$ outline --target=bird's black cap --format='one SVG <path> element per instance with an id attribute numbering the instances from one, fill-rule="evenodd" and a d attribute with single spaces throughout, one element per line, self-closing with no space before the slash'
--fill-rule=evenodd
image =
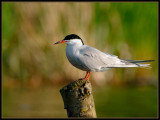
<path id="1" fill-rule="evenodd" d="M 82 42 L 84 46 L 84 44 L 82 40 L 78 35 L 74 34 L 69 34 L 71 35 L 67 35 L 64 39 L 65 40 L 78 39 L 80 39 Z"/>
<path id="2" fill-rule="evenodd" d="M 77 39 L 81 39 L 78 35 L 74 34 L 69 34 L 71 35 L 67 35 L 64 39 L 64 40 Z"/>

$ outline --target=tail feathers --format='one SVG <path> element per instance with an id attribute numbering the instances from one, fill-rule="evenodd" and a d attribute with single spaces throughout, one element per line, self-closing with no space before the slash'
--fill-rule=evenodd
<path id="1" fill-rule="evenodd" d="M 153 67 L 149 66 L 151 64 L 137 64 L 138 66 L 144 68 L 149 69 Z"/>
<path id="2" fill-rule="evenodd" d="M 137 67 L 147 68 L 148 69 L 153 67 L 148 66 L 151 64 L 139 64 L 139 63 L 152 62 L 156 60 L 123 60 L 121 61 L 126 62 L 126 64 L 132 63 L 133 64 L 137 65 Z"/>

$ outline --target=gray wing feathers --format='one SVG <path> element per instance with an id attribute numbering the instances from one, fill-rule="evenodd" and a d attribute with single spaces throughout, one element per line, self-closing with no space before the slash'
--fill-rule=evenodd
<path id="1" fill-rule="evenodd" d="M 76 61 L 89 70 L 98 71 L 102 71 L 106 69 L 106 68 L 123 67 L 148 67 L 149 64 L 140 64 L 138 63 L 147 62 L 151 62 L 151 60 L 147 61 L 140 61 L 128 60 L 124 60 L 117 58 L 119 57 L 111 54 L 105 53 L 104 53 L 94 48 L 84 45 L 84 49 L 83 47 L 80 51 L 80 53 L 79 57 L 76 58 Z"/>
<path id="2" fill-rule="evenodd" d="M 106 68 L 123 67 L 138 67 L 138 65 L 137 64 L 129 63 L 129 61 L 126 65 L 126 62 L 122 62 L 121 59 L 120 59 L 116 56 L 111 54 L 105 53 L 102 52 L 94 48 L 87 46 L 86 46 L 80 50 L 80 54 L 79 57 L 76 58 L 77 63 L 78 62 L 89 69 L 95 71 L 101 71 L 105 69 Z"/>

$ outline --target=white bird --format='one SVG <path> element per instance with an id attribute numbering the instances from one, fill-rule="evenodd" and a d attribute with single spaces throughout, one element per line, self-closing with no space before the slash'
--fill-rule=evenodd
<path id="1" fill-rule="evenodd" d="M 91 72 L 102 72 L 107 70 L 111 68 L 118 68 L 135 67 L 147 67 L 151 64 L 139 64 L 142 63 L 155 61 L 153 60 L 127 60 L 119 59 L 118 56 L 117 56 L 107 53 L 102 52 L 95 48 L 85 45 L 81 38 L 77 35 L 75 34 L 72 34 L 68 35 L 62 40 L 55 43 L 56 44 L 66 43 L 67 44 L 66 51 L 66 55 L 70 63 L 75 67 L 79 69 L 87 72 L 85 77 L 81 79 L 89 79 Z"/>

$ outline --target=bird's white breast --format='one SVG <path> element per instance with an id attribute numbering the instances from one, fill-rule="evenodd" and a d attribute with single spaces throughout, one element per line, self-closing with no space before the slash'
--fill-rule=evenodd
<path id="1" fill-rule="evenodd" d="M 78 45 L 67 45 L 66 50 L 66 55 L 70 63 L 77 68 L 85 71 L 87 71 L 89 70 L 83 67 L 85 66 L 83 66 L 75 60 L 80 56 L 79 48 L 82 46 Z"/>
<path id="2" fill-rule="evenodd" d="M 76 48 L 72 45 L 67 45 L 66 50 L 66 55 L 69 60 L 73 59 L 73 58 L 76 54 Z"/>

